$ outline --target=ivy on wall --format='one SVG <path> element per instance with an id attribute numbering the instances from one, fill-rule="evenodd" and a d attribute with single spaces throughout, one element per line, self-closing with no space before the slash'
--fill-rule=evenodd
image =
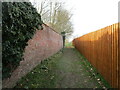
<path id="1" fill-rule="evenodd" d="M 2 68 L 3 79 L 10 76 L 12 71 L 19 65 L 19 62 L 24 58 L 22 58 L 25 46 L 27 45 L 27 41 L 33 36 L 37 28 L 38 30 L 42 29 L 42 23 L 40 14 L 38 14 L 36 9 L 34 8 L 30 2 L 3 2 L 2 5 L 2 65 L 3 63 Z"/>

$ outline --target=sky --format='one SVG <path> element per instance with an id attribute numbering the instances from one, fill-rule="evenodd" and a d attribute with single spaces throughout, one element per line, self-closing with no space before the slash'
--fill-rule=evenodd
<path id="1" fill-rule="evenodd" d="M 72 6 L 72 14 L 73 12 L 72 22 L 74 25 L 74 34 L 73 32 L 71 39 L 69 40 L 73 40 L 72 39 L 83 35 L 100 29 L 113 24 L 118 22 L 118 3 L 120 0 L 66 0 L 66 8 L 69 10 Z"/>
<path id="2" fill-rule="evenodd" d="M 83 35 L 100 29 L 113 24 L 118 22 L 118 3 L 120 0 L 60 0 L 58 1 L 65 2 L 65 8 L 70 11 L 73 15 L 71 20 L 73 24 L 73 29 L 74 27 L 73 33 L 70 38 L 69 41 L 73 40 L 74 38 L 79 37 Z M 53 1 L 57 1 L 55 0 L 50 0 Z M 33 0 L 29 0 L 31 1 Z"/>

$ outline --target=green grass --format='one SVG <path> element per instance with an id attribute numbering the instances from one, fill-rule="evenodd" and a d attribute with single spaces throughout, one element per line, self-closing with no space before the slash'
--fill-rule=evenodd
<path id="1" fill-rule="evenodd" d="M 65 47 L 69 47 L 74 48 L 74 45 L 73 47 L 72 42 L 67 42 L 66 44 L 65 42 Z"/>
<path id="2" fill-rule="evenodd" d="M 89 82 L 93 82 L 92 80 L 96 80 L 95 83 L 96 82 L 98 87 L 101 88 L 105 87 L 106 88 L 111 88 L 111 87 L 108 83 L 97 71 L 88 61 L 88 60 L 75 49 L 72 50 L 75 50 L 75 53 L 72 55 L 76 54 L 77 54 L 77 55 L 80 59 L 80 61 L 75 61 L 71 63 L 65 60 L 70 56 L 67 57 L 66 55 L 63 59 L 62 57 L 64 53 L 61 52 L 61 51 L 49 58 L 43 61 L 36 67 L 24 77 L 19 81 L 15 87 L 16 88 L 27 88 L 25 89 L 30 88 L 55 88 L 57 83 L 58 83 L 58 81 L 62 80 L 63 77 L 59 77 L 58 73 L 59 74 L 61 74 L 56 72 L 59 72 L 58 69 L 64 71 L 65 73 L 68 72 L 72 72 L 77 73 L 75 72 L 76 70 L 76 66 L 71 67 L 70 68 L 68 64 L 81 65 L 83 66 L 81 67 L 84 67 L 83 73 L 87 75 L 85 76 L 90 76 L 92 78 L 91 81 L 89 79 Z M 101 85 L 97 83 L 98 81 L 102 84 Z M 68 42 L 68 46 L 71 46 L 70 42 L 69 44 Z M 81 87 L 85 87 L 83 86 L 85 85 L 81 86 Z M 80 69 L 78 68 L 77 68 L 78 70 Z"/>
<path id="3" fill-rule="evenodd" d="M 14 88 L 27 88 L 25 89 L 30 88 L 51 88 L 55 87 L 56 79 L 55 80 L 56 76 L 53 72 L 54 72 L 56 68 L 56 64 L 57 60 L 61 57 L 62 54 L 61 51 L 51 57 L 41 62 L 41 64 L 40 64 L 36 67 L 30 72 L 25 76 L 22 78 L 21 79 Z"/>
<path id="4" fill-rule="evenodd" d="M 94 68 L 86 58 L 81 54 L 80 54 L 78 50 L 76 50 L 76 52 L 78 55 L 81 60 L 82 58 L 82 61 L 80 62 L 82 65 L 88 72 L 85 72 L 86 74 L 95 78 L 96 78 L 97 82 L 98 80 L 102 86 L 108 88 L 112 88 L 109 83 L 105 80 L 103 76 L 99 73 L 98 72 L 96 69 L 97 68 Z M 102 88 L 102 87 L 101 86 L 101 88 Z"/>

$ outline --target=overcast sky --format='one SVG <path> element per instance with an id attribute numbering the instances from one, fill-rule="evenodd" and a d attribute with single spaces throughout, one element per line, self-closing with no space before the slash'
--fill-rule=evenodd
<path id="1" fill-rule="evenodd" d="M 72 21 L 73 21 L 74 26 L 74 30 L 73 37 L 76 37 L 81 36 L 85 34 L 105 27 L 118 22 L 118 3 L 120 0 L 66 0 L 66 6 L 68 10 L 71 7 L 73 7 L 72 11 L 73 15 Z"/>
<path id="2" fill-rule="evenodd" d="M 118 22 L 118 3 L 120 0 L 58 0 L 66 3 L 65 5 L 65 8 L 69 10 L 73 15 L 72 20 L 71 20 L 74 26 L 73 25 L 74 29 L 74 33 L 72 35 L 71 40 L 76 37 L 78 37 L 93 31 L 96 31 L 97 30 L 113 24 Z M 55 0 L 50 0 L 53 1 L 57 1 Z M 31 1 L 33 0 L 29 0 Z"/>

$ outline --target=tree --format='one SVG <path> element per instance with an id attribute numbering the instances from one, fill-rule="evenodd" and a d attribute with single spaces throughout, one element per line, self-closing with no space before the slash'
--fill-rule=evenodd
<path id="1" fill-rule="evenodd" d="M 51 27 L 57 32 L 60 33 L 64 31 L 64 33 L 65 31 L 67 36 L 68 36 L 72 34 L 73 30 L 73 26 L 70 20 L 72 16 L 70 12 L 64 8 L 64 3 L 60 2 L 52 2 L 48 0 L 46 0 L 42 1 L 43 2 L 37 4 L 36 2 L 35 6 L 40 14 L 43 21 L 43 22 L 47 24 Z"/>
<path id="2" fill-rule="evenodd" d="M 51 27 L 52 27 L 56 30 L 57 30 L 58 33 L 60 33 L 64 31 L 67 35 L 68 36 L 69 34 L 70 36 L 73 31 L 72 22 L 71 24 L 70 18 L 71 20 L 71 15 L 68 11 L 61 7 L 60 7 L 56 14 L 56 16 L 53 16 L 53 19 L 56 19 L 51 23 Z"/>

